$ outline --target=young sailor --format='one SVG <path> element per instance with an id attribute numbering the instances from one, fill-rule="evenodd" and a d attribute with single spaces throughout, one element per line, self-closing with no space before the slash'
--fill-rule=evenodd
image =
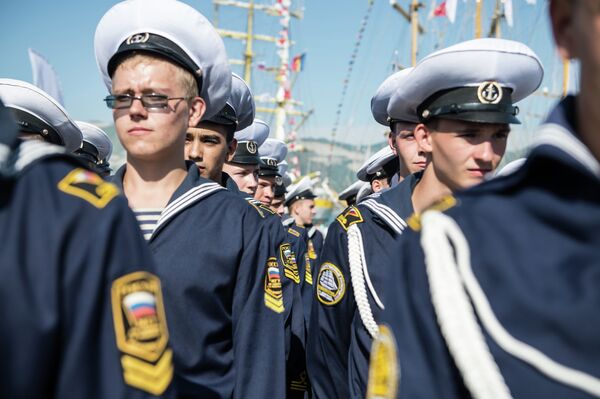
<path id="1" fill-rule="evenodd" d="M 532 93 L 541 82 L 543 73 L 540 62 L 530 49 L 519 43 L 504 40 L 491 39 L 464 42 L 425 57 L 405 78 L 396 80 L 397 87 L 387 106 L 391 120 L 415 121 L 419 114 L 419 122 L 414 129 L 415 142 L 430 161 L 423 172 L 406 177 L 400 184 L 375 198 L 367 198 L 357 206 L 346 210 L 339 218 L 335 228 L 330 255 L 324 257 L 317 283 L 319 328 L 314 338 L 319 350 L 315 352 L 315 359 L 325 359 L 331 351 L 330 346 L 335 345 L 336 353 L 344 353 L 338 362 L 347 366 L 348 397 L 363 397 L 366 391 L 368 361 L 372 339 L 379 335 L 377 323 L 386 304 L 383 286 L 390 269 L 397 264 L 391 250 L 401 239 L 410 215 L 421 211 L 434 201 L 455 190 L 469 187 L 482 181 L 484 177 L 483 171 L 493 171 L 502 158 L 506 147 L 510 123 L 516 123 L 514 103 Z M 458 62 L 465 54 L 492 60 L 488 64 L 473 68 L 473 63 Z M 493 96 L 493 90 L 486 94 L 485 89 L 491 87 L 505 91 L 504 97 Z M 452 65 L 452 74 L 439 74 L 440 65 Z M 519 71 L 500 68 L 506 62 L 511 62 Z M 341 289 L 331 290 L 331 277 Z M 345 377 L 343 368 L 338 375 Z"/>
<path id="2" fill-rule="evenodd" d="M 413 225 L 418 232 L 406 234 L 404 244 L 395 250 L 396 267 L 391 268 L 386 283 L 386 305 L 380 337 L 374 344 L 369 389 L 372 398 L 420 397 L 472 398 L 549 397 L 587 398 L 600 396 L 600 349 L 597 338 L 600 333 L 599 292 L 600 223 L 600 141 L 597 129 L 599 117 L 600 13 L 597 0 L 550 0 L 549 7 L 554 36 L 560 52 L 566 58 L 578 58 L 581 66 L 580 94 L 564 98 L 537 131 L 534 147 L 521 168 L 503 177 L 498 177 L 446 200 L 444 204 L 424 213 Z M 479 62 L 479 58 L 466 58 L 463 63 Z M 507 63 L 506 69 L 518 70 L 514 64 Z"/>
<path id="3" fill-rule="evenodd" d="M 231 92 L 231 74 L 222 40 L 206 18 L 188 5 L 174 0 L 133 0 L 116 4 L 104 16 L 96 29 L 95 44 L 97 62 L 110 94 L 105 100 L 113 112 L 117 134 L 127 153 L 127 163 L 114 175 L 114 181 L 122 190 L 132 208 L 137 212 L 157 264 L 157 272 L 163 282 L 174 355 L 176 389 L 179 396 L 215 398 L 282 397 L 285 393 L 285 349 L 281 274 L 275 251 L 270 244 L 267 231 L 258 212 L 239 197 L 218 184 L 202 178 L 196 165 L 184 161 L 185 133 L 190 126 L 197 126 L 201 118 L 209 119 L 223 109 Z M 150 220 L 148 209 L 158 211 L 158 220 L 154 223 Z"/>

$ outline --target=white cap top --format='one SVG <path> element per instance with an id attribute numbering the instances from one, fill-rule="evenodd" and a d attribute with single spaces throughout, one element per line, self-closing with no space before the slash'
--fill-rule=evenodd
<path id="1" fill-rule="evenodd" d="M 109 65 L 114 55 L 132 51 L 144 51 L 154 53 L 166 58 L 190 71 L 198 82 L 202 82 L 200 95 L 206 103 L 206 110 L 203 120 L 209 119 L 223 108 L 231 93 L 231 72 L 223 41 L 210 22 L 194 8 L 177 0 L 127 0 L 116 4 L 104 15 L 97 26 L 94 40 L 96 60 L 107 89 L 111 90 L 111 73 Z"/>
<path id="2" fill-rule="evenodd" d="M 391 97 L 395 92 L 403 89 L 403 85 L 413 68 L 411 67 L 396 72 L 385 79 L 383 83 L 379 87 L 371 100 L 371 108 L 372 114 L 375 120 L 382 125 L 389 126 L 390 122 L 387 108 Z M 415 114 L 411 119 L 405 121 L 416 123 L 419 121 Z"/>
<path id="3" fill-rule="evenodd" d="M 362 181 L 369 181 L 369 175 L 375 174 L 380 170 L 390 161 L 397 157 L 393 152 L 391 148 L 387 145 L 381 149 L 371 156 L 361 167 L 357 173 L 357 178 Z"/>
<path id="4" fill-rule="evenodd" d="M 80 130 L 61 105 L 47 93 L 32 84 L 23 81 L 10 79 L 0 79 L 0 96 L 6 107 L 13 108 L 13 116 L 22 130 L 34 130 L 58 145 L 60 140 L 68 152 L 74 152 L 82 146 L 82 134 Z M 42 133 L 45 129 L 47 136 Z"/>

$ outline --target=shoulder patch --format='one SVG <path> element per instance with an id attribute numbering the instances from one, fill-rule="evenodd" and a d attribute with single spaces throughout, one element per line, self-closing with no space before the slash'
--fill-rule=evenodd
<path id="1" fill-rule="evenodd" d="M 256 203 L 254 199 L 250 198 L 246 198 L 246 202 L 256 210 L 263 219 L 265 216 L 263 212 L 260 208 Z"/>
<path id="2" fill-rule="evenodd" d="M 333 264 L 328 262 L 322 264 L 319 272 L 316 290 L 318 300 L 325 305 L 331 306 L 337 304 L 343 297 L 345 293 L 345 280 L 343 275 L 339 268 Z"/>
<path id="3" fill-rule="evenodd" d="M 272 210 L 269 206 L 266 205 L 261 203 L 262 204 L 258 205 L 264 212 L 274 215 L 276 214 L 276 212 Z"/>
<path id="4" fill-rule="evenodd" d="M 134 272 L 121 277 L 113 281 L 111 291 L 112 310 L 117 347 L 122 353 L 121 362 L 124 380 L 127 384 L 155 395 L 161 395 L 167 388 L 172 381 L 173 371 L 172 350 L 168 348 L 168 333 L 162 294 L 158 277 L 146 272 Z"/>
<path id="5" fill-rule="evenodd" d="M 284 310 L 282 288 L 279 266 L 275 257 L 270 257 L 267 261 L 265 273 L 265 281 L 264 286 L 265 294 L 264 296 L 265 306 L 277 313 L 282 313 Z"/>
<path id="6" fill-rule="evenodd" d="M 432 210 L 436 211 L 443 212 L 453 207 L 458 203 L 455 197 L 451 195 L 446 195 L 438 201 L 431 206 L 426 209 L 425 212 Z M 414 213 L 407 219 L 407 223 L 412 230 L 416 231 L 420 231 L 421 227 L 421 214 Z"/>
<path id="7" fill-rule="evenodd" d="M 390 329 L 385 325 L 379 325 L 379 335 L 372 344 L 369 366 L 367 392 L 366 399 L 395 399 L 397 394 L 399 373 L 397 359 L 397 355 L 395 339 Z"/>
<path id="8" fill-rule="evenodd" d="M 292 228 L 290 228 L 292 227 L 288 228 L 288 232 L 293 235 L 297 237 L 300 237 L 300 233 Z"/>
<path id="9" fill-rule="evenodd" d="M 312 271 L 311 268 L 311 261 L 309 256 L 307 252 L 305 255 L 305 276 L 304 280 L 310 285 L 313 285 Z"/>
<path id="10" fill-rule="evenodd" d="M 359 210 L 355 206 L 351 206 L 345 211 L 336 218 L 340 225 L 347 231 L 349 227 L 355 224 L 363 222 L 364 220 Z"/>
<path id="11" fill-rule="evenodd" d="M 65 193 L 81 198 L 98 208 L 103 208 L 114 198 L 119 194 L 118 188 L 113 184 L 105 181 L 95 173 L 81 168 L 76 168 L 67 174 L 58 184 L 58 188 Z"/>
<path id="12" fill-rule="evenodd" d="M 291 280 L 297 284 L 301 283 L 300 282 L 299 272 L 297 263 L 296 256 L 292 249 L 291 244 L 285 243 L 280 246 L 280 257 L 282 262 L 284 266 L 284 275 Z"/>

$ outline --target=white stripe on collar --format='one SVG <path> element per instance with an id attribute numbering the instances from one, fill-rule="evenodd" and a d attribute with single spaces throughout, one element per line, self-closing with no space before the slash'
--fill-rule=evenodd
<path id="1" fill-rule="evenodd" d="M 183 194 L 174 201 L 167 205 L 156 225 L 153 234 L 163 225 L 183 210 L 202 199 L 219 190 L 225 190 L 225 188 L 214 182 L 207 182 L 195 187 L 194 187 Z"/>
<path id="2" fill-rule="evenodd" d="M 376 214 L 391 228 L 398 234 L 401 234 L 404 229 L 407 225 L 406 223 L 393 209 L 386 205 L 380 203 L 373 199 L 369 199 L 364 201 L 359 205 L 363 205 Z"/>
<path id="3" fill-rule="evenodd" d="M 18 148 L 17 158 L 14 165 L 15 172 L 19 172 L 34 161 L 47 155 L 65 153 L 65 148 L 63 147 L 48 143 L 35 140 L 29 140 L 21 143 Z"/>
<path id="4" fill-rule="evenodd" d="M 536 139 L 534 141 L 534 147 L 542 145 L 550 145 L 556 147 L 569 155 L 576 160 L 598 178 L 600 178 L 600 164 L 586 146 L 575 136 L 561 125 L 552 123 L 542 125 L 538 130 Z"/>

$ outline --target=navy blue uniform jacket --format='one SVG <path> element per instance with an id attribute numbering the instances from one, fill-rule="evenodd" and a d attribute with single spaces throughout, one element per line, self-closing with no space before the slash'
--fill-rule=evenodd
<path id="1" fill-rule="evenodd" d="M 458 224 L 470 250 L 469 265 L 459 268 L 451 262 L 437 269 L 459 277 L 458 293 L 466 295 L 486 352 L 511 395 L 516 398 L 585 398 L 600 395 L 600 263 L 600 165 L 578 138 L 575 123 L 574 97 L 569 97 L 560 104 L 536 134 L 537 143 L 523 166 L 511 175 L 493 179 L 456 196 L 456 205 L 442 213 L 429 213 Z M 396 255 L 401 261 L 389 269 L 384 318 L 395 338 L 397 359 L 400 372 L 398 397 L 423 398 L 456 398 L 466 396 L 465 370 L 457 367 L 456 354 L 478 354 L 474 339 L 462 339 L 456 353 L 450 355 L 448 342 L 436 320 L 452 320 L 454 315 L 441 314 L 443 302 L 431 301 L 445 293 L 434 288 L 428 274 L 434 271 L 425 266 L 420 241 L 425 234 L 436 233 L 425 224 L 425 212 L 421 233 L 407 234 Z M 455 332 L 466 337 L 467 323 L 459 323 Z M 473 361 L 469 372 L 478 372 L 482 367 Z M 452 245 L 460 255 L 464 250 L 453 240 Z M 380 353 L 383 357 L 392 352 L 384 346 Z M 447 238 L 440 240 L 437 248 L 443 249 Z M 384 374 L 390 369 L 373 366 Z M 464 307 L 455 306 L 454 311 L 463 311 Z"/>

